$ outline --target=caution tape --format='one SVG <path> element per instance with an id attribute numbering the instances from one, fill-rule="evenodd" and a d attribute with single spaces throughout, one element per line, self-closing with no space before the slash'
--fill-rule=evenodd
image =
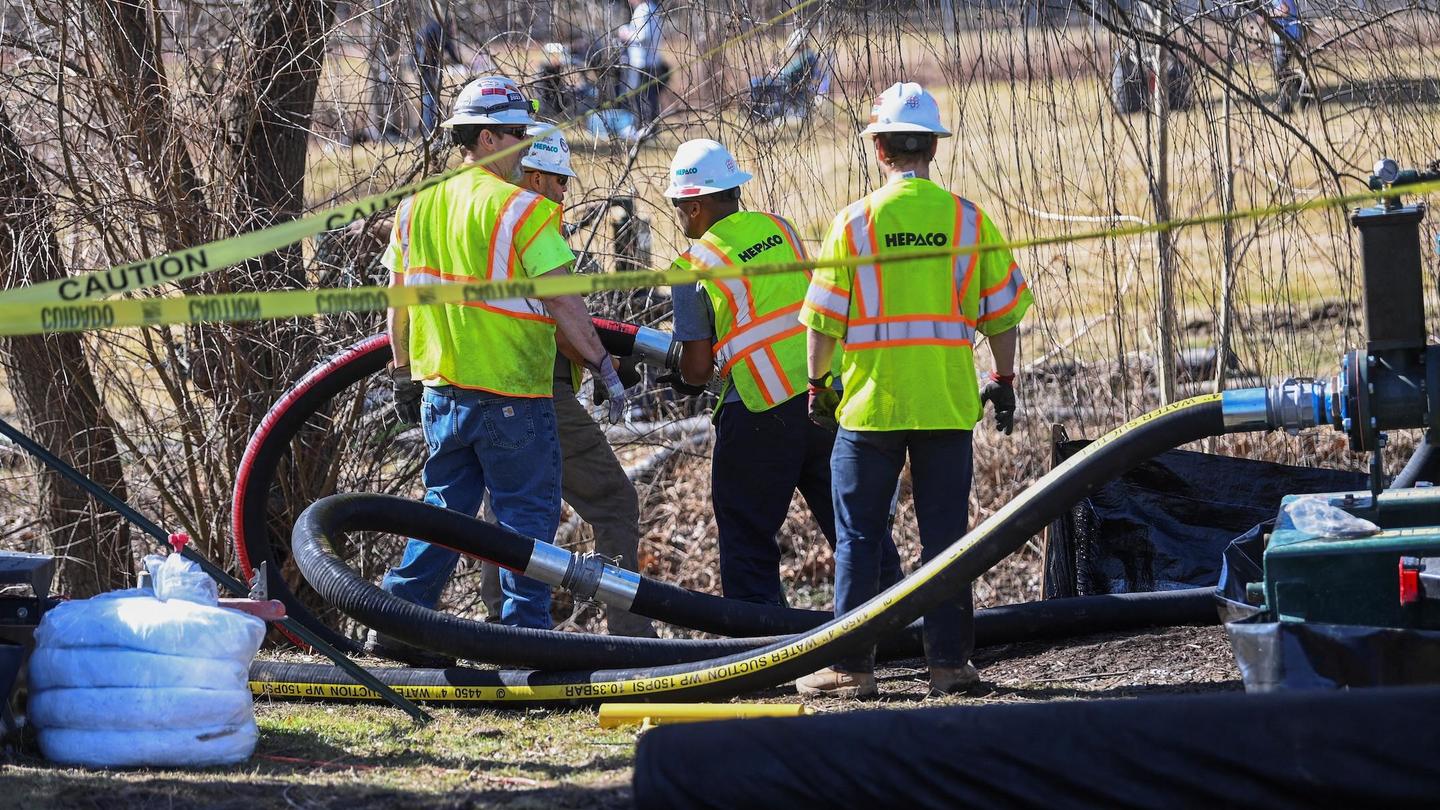
<path id="1" fill-rule="evenodd" d="M 808 271 L 820 267 L 851 267 L 882 262 L 891 266 L 908 262 L 1002 250 L 1015 251 L 1050 245 L 1116 238 L 1341 206 L 1395 196 L 1395 191 L 1368 192 L 1273 206 L 1055 236 L 909 252 L 901 255 L 883 253 L 835 259 L 690 270 L 644 271 L 603 274 L 559 274 L 534 279 L 426 285 L 411 287 L 362 287 L 112 300 L 15 301 L 0 297 L 0 336 L 167 325 L 281 319 L 422 305 L 471 303 L 511 298 L 541 298 L 682 284 L 703 278 L 719 280 Z M 1440 180 L 1404 187 L 1408 195 L 1440 190 Z M 80 281 L 84 276 L 58 282 Z"/>
<path id="2" fill-rule="evenodd" d="M 0 292 L 0 304 L 25 302 L 46 304 L 109 297 L 168 284 L 184 282 L 261 256 L 325 232 L 333 231 L 392 208 L 409 196 L 469 170 L 478 169 L 530 147 L 535 141 L 548 137 L 551 132 L 572 128 L 584 118 L 577 115 L 479 160 L 391 190 L 267 228 L 101 270 Z M 820 1 L 805 0 L 697 55 L 693 62 L 701 62 Z M 659 81 L 658 77 L 631 89 L 599 109 L 611 108 Z"/>

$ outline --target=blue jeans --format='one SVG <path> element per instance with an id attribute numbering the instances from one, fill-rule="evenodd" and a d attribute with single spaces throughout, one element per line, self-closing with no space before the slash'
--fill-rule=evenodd
<path id="1" fill-rule="evenodd" d="M 448 387 L 425 389 L 420 418 L 429 453 L 423 469 L 425 502 L 472 516 L 479 511 L 486 488 L 490 491 L 493 509 L 501 526 L 532 538 L 551 543 L 557 529 L 561 500 L 561 460 L 553 402 L 548 398 L 520 398 Z M 455 552 L 413 538 L 407 543 L 401 563 L 385 575 L 381 588 L 407 601 L 434 608 L 460 556 Z M 505 625 L 550 629 L 550 586 L 503 569 L 500 580 L 505 599 L 500 620 Z"/>
<path id="2" fill-rule="evenodd" d="M 853 431 L 839 430 L 832 455 L 833 492 L 837 534 L 836 565 L 836 615 L 843 614 L 860 606 L 878 594 L 881 573 L 881 549 L 891 540 L 887 525 L 890 502 L 909 451 L 914 501 L 921 543 L 921 561 L 926 563 L 963 536 L 967 529 L 972 469 L 971 431 L 959 430 Z M 924 644 L 927 661 L 931 667 L 960 667 L 967 663 L 974 648 L 973 599 L 969 583 L 961 591 L 924 615 Z M 835 668 L 851 672 L 871 672 L 874 667 L 874 647 L 867 653 L 838 661 Z"/>

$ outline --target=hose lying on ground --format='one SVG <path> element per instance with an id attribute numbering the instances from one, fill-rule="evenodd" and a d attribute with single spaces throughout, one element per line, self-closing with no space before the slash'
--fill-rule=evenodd
<path id="1" fill-rule="evenodd" d="M 578 555 L 481 520 L 419 501 L 379 494 L 347 494 L 326 497 L 309 507 L 297 524 L 291 546 L 345 547 L 342 534 L 352 531 L 400 533 L 514 570 L 552 586 L 567 589 L 582 599 L 595 599 L 616 608 L 689 629 L 733 637 L 769 636 L 809 631 L 834 617 L 830 611 L 795 609 L 740 601 L 685 589 L 618 568 L 597 554 Z M 1089 597 L 1006 606 L 977 612 L 977 633 L 991 644 L 1159 624 L 1200 623 L 1217 618 L 1209 587 L 1170 592 Z M 918 637 L 904 637 L 886 651 L 899 655 L 919 654 Z M 339 576 L 356 583 L 364 582 L 354 571 L 331 568 L 324 576 Z M 475 658 L 452 649 L 439 650 L 461 657 Z M 336 602 L 342 612 L 351 613 L 347 602 Z M 312 577 L 302 561 L 302 574 Z M 341 567 L 344 561 L 330 554 Z"/>
<path id="2" fill-rule="evenodd" d="M 1213 395 L 1185 400 L 1144 415 L 1103 436 L 1063 462 L 942 553 L 901 581 L 856 609 L 810 631 L 767 643 L 762 647 L 704 661 L 656 667 L 575 672 L 508 671 L 483 674 L 489 682 L 470 687 L 468 699 L 484 703 L 548 704 L 613 700 L 697 700 L 726 698 L 746 692 L 772 687 L 821 668 L 846 655 L 857 653 L 909 624 L 963 586 L 979 577 L 1091 490 L 1161 451 L 1224 432 L 1220 398 Z M 294 549 L 302 571 L 331 572 L 314 534 L 295 537 L 315 537 L 317 542 L 301 544 Z M 433 635 L 418 636 L 410 626 L 389 623 L 391 617 L 377 611 L 381 631 L 403 634 L 426 646 L 447 640 Z M 251 687 L 262 693 L 288 694 L 295 685 L 259 683 Z M 357 594 L 362 608 L 373 593 Z M 363 583 L 374 592 L 387 596 L 373 586 Z"/>
<path id="3" fill-rule="evenodd" d="M 1205 625 L 1218 623 L 1213 588 L 1205 587 L 1162 592 L 1114 594 L 1054 599 L 978 610 L 975 618 L 976 648 L 1100 633 L 1186 625 Z M 494 699 L 488 691 L 472 691 L 472 687 L 485 686 L 500 687 L 522 681 L 516 675 L 464 667 L 436 669 L 390 667 L 371 670 L 382 682 L 397 688 L 409 699 L 442 702 L 465 703 L 477 700 L 487 702 Z M 381 699 L 333 665 L 256 660 L 250 668 L 251 687 L 257 694 L 283 696 L 362 699 Z M 880 641 L 880 660 L 919 656 L 922 648 L 917 623 Z"/>

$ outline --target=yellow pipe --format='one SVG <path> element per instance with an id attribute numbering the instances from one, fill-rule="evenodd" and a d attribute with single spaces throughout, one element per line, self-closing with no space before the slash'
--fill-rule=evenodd
<path id="1" fill-rule="evenodd" d="M 667 724 L 762 717 L 794 717 L 810 714 L 810 710 L 802 704 L 710 703 L 604 703 L 599 708 L 599 725 L 603 728 L 612 728 L 627 725 L 639 725 L 650 726 Z"/>

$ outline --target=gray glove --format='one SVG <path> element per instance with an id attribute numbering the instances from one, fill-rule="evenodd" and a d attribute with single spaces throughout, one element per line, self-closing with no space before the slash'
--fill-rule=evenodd
<path id="1" fill-rule="evenodd" d="M 607 351 L 601 359 L 597 367 L 591 367 L 599 386 L 603 387 L 608 407 L 607 419 L 612 425 L 622 421 L 628 404 L 627 390 L 616 369 L 612 356 Z"/>
<path id="2" fill-rule="evenodd" d="M 419 425 L 421 420 L 420 408 L 424 385 L 419 382 L 411 379 L 409 367 L 389 368 L 389 372 L 393 401 L 393 410 L 401 425 Z"/>

